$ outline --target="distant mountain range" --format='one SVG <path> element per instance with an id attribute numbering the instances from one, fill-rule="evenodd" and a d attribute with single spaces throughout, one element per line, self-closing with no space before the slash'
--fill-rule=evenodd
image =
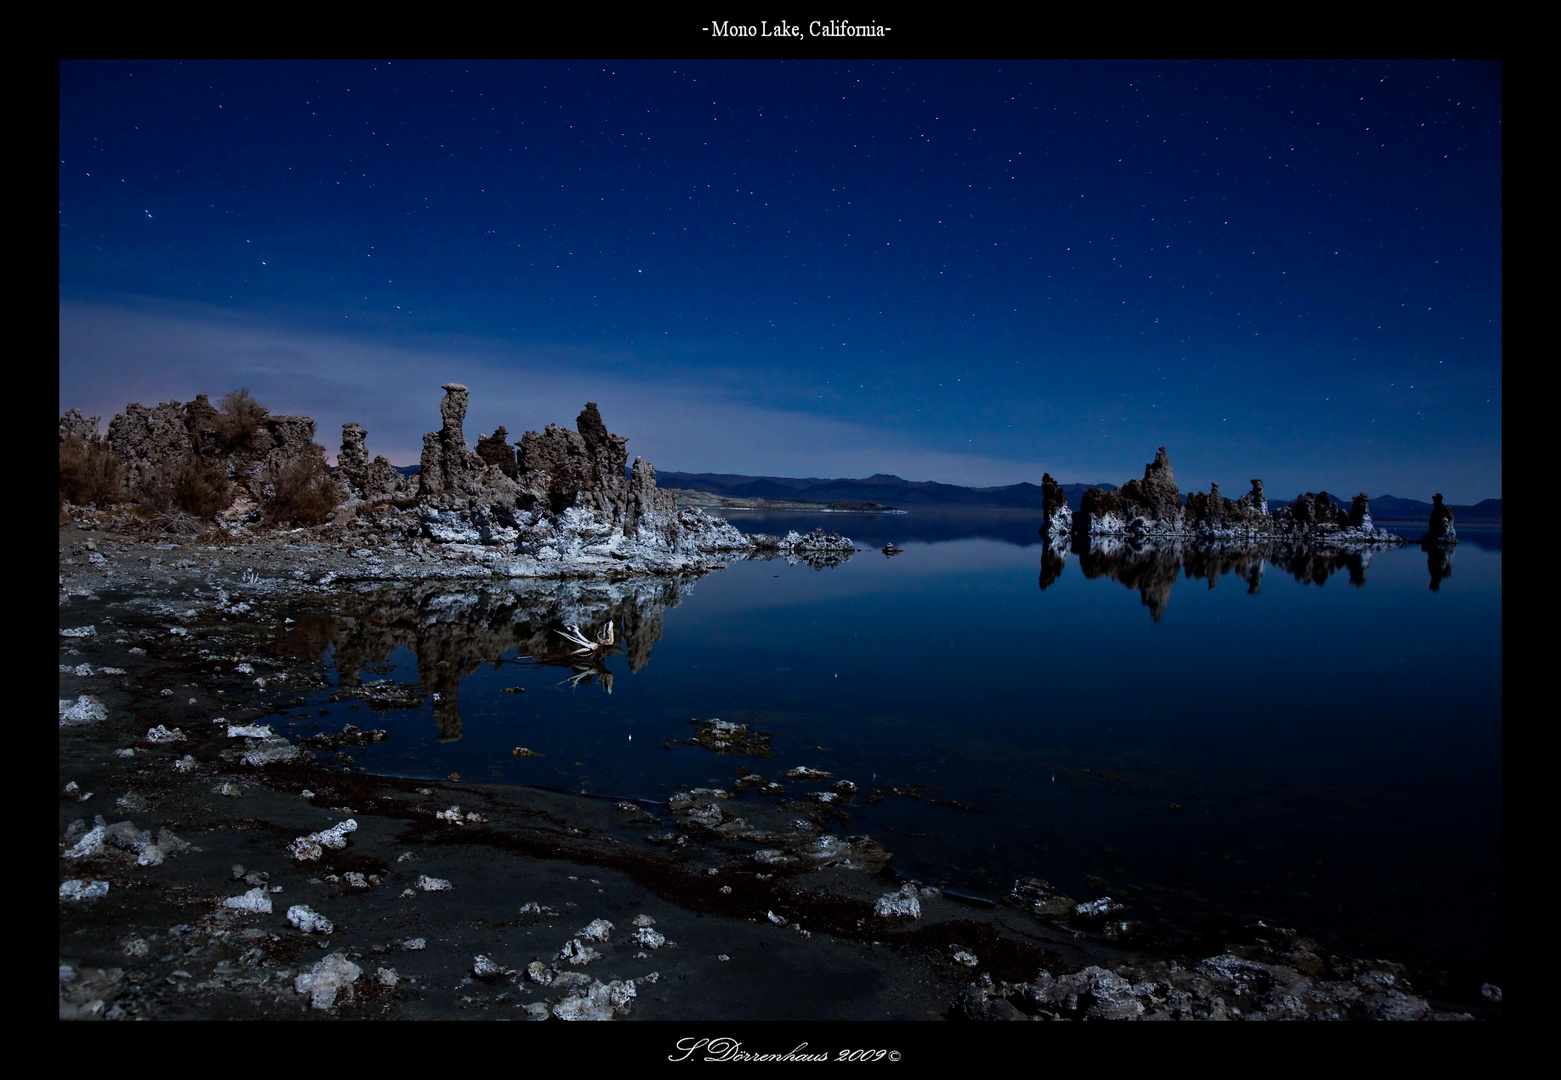
<path id="1" fill-rule="evenodd" d="M 1429 502 L 1384 495 L 1371 497 L 1370 508 L 1372 517 L 1379 521 L 1402 521 L 1427 522 L 1433 505 Z M 1502 499 L 1487 499 L 1472 505 L 1448 504 L 1454 512 L 1455 524 L 1499 524 L 1502 520 Z M 1349 506 L 1349 499 L 1335 499 L 1342 505 Z M 1280 505 L 1270 500 L 1270 505 Z"/>
<path id="2" fill-rule="evenodd" d="M 1041 486 L 1026 483 L 998 487 L 974 488 L 929 481 L 915 482 L 884 473 L 861 479 L 841 479 L 762 477 L 727 474 L 697 474 L 657 471 L 657 486 L 701 491 L 737 498 L 758 498 L 774 500 L 799 500 L 821 503 L 879 503 L 900 508 L 924 507 L 1041 510 L 1043 503 Z M 1094 485 L 1113 491 L 1114 485 L 1064 484 L 1070 505 L 1076 509 L 1082 494 Z"/>
<path id="3" fill-rule="evenodd" d="M 657 486 L 706 492 L 729 497 L 833 503 L 878 503 L 900 508 L 1042 510 L 1042 487 L 1026 482 L 1007 486 L 974 488 L 928 481 L 914 482 L 889 474 L 879 474 L 863 479 L 797 478 L 704 473 L 658 472 Z M 1372 517 L 1383 520 L 1428 521 L 1432 503 L 1386 495 L 1371 499 Z M 1452 505 L 1457 523 L 1501 523 L 1501 499 L 1488 499 L 1472 506 Z M 1078 511 L 1083 493 L 1094 486 L 1110 492 L 1116 485 L 1075 483 L 1062 485 L 1071 509 Z M 1269 498 L 1271 508 L 1294 500 Z M 1349 498 L 1335 498 L 1342 505 L 1349 506 Z"/>

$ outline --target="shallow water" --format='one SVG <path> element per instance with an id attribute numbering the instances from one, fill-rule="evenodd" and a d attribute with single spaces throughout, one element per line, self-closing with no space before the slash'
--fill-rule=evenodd
<path id="1" fill-rule="evenodd" d="M 388 729 L 389 741 L 352 754 L 373 772 L 527 784 L 660 801 L 681 785 L 730 788 L 743 766 L 773 780 L 801 764 L 862 786 L 839 830 L 880 837 L 905 875 L 998 894 L 1020 876 L 1039 875 L 1078 900 L 1112 894 L 1158 930 L 1210 932 L 1254 917 L 1300 928 L 1338 951 L 1397 959 L 1457 992 L 1500 980 L 1501 626 L 1500 532 L 1470 533 L 1445 567 L 1414 546 L 1377 552 L 1367 559 L 1232 555 L 1220 560 L 1056 552 L 1037 544 L 1027 516 L 730 515 L 742 529 L 772 531 L 823 524 L 874 548 L 892 539 L 905 550 L 891 559 L 871 549 L 831 568 L 748 561 L 696 580 L 545 587 L 343 595 L 338 612 L 296 628 L 290 648 L 330 650 L 344 683 L 387 677 L 440 695 L 413 708 L 374 712 L 318 703 L 280 719 L 297 733 L 354 723 Z M 770 757 L 718 754 L 683 741 L 712 716 L 769 732 Z M 616 646 L 596 666 L 512 661 L 572 649 L 556 631 L 571 621 L 595 635 L 612 619 Z M 788 780 L 788 798 L 825 786 Z"/>

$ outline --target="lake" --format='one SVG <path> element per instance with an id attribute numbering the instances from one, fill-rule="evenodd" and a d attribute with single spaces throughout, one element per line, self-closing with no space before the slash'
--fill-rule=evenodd
<path id="1" fill-rule="evenodd" d="M 1403 961 L 1430 991 L 1476 994 L 1481 982 L 1501 983 L 1502 667 L 1500 530 L 1467 530 L 1445 565 L 1413 545 L 1353 556 L 1262 550 L 1186 556 L 1126 549 L 1076 553 L 1042 546 L 1031 515 L 785 515 L 731 512 L 741 529 L 836 528 L 867 548 L 837 566 L 752 560 L 700 578 L 615 583 L 437 585 L 342 594 L 335 613 L 303 619 L 287 647 L 325 654 L 345 686 L 384 678 L 418 688 L 413 697 L 372 713 L 321 702 L 274 721 L 297 734 L 350 722 L 387 729 L 389 740 L 352 754 L 375 773 L 525 784 L 659 802 L 682 786 L 732 788 L 742 769 L 788 783 L 788 799 L 845 778 L 861 788 L 834 828 L 881 839 L 901 874 L 993 896 L 1034 875 L 1080 901 L 1110 894 L 1160 935 L 1211 937 L 1256 918 L 1301 930 L 1337 952 Z M 767 733 L 767 755 L 711 752 L 690 723 L 718 718 Z M 558 631 L 571 623 L 595 637 L 612 621 L 615 646 L 593 662 L 580 662 Z M 787 780 L 797 765 L 831 772 L 829 781 Z M 876 549 L 891 541 L 904 549 L 891 559 Z"/>

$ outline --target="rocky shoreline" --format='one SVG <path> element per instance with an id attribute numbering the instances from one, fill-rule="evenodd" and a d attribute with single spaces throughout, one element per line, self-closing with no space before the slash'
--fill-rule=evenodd
<path id="1" fill-rule="evenodd" d="M 62 1017 L 725 1019 L 1210 1019 L 1457 1018 L 1499 1015 L 1499 1001 L 1452 1006 L 1418 996 L 1398 965 L 1328 956 L 1292 929 L 1238 927 L 1224 941 L 1155 943 L 1109 897 L 1076 902 L 1031 879 L 994 905 L 898 879 L 891 854 L 868 838 L 841 834 L 825 797 L 782 804 L 755 775 L 726 792 L 693 789 L 659 805 L 514 787 L 369 776 L 353 761 L 354 748 L 373 742 L 372 708 L 402 706 L 420 687 L 332 685 L 316 651 L 292 647 L 338 589 L 445 592 L 437 583 L 487 564 L 460 558 L 399 578 L 311 532 L 275 531 L 214 545 L 83 528 L 74 522 L 60 529 L 60 1008 Z M 550 625 L 572 619 L 588 633 L 606 603 L 627 628 L 635 601 L 607 580 L 565 579 L 524 584 Z M 319 734 L 289 734 L 271 725 L 290 712 Z M 733 727 L 694 733 L 716 741 L 749 737 Z M 850 798 L 852 785 L 818 781 L 825 796 Z"/>

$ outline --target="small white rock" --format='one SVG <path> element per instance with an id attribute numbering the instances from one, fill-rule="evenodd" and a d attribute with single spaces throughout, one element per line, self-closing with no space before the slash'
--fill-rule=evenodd
<path id="1" fill-rule="evenodd" d="M 273 910 L 272 902 L 268 894 L 268 890 L 263 887 L 254 887 L 241 896 L 225 898 L 221 906 L 232 909 L 260 914 L 271 914 Z"/>
<path id="2" fill-rule="evenodd" d="M 338 996 L 344 991 L 349 1002 L 354 997 L 352 985 L 362 973 L 361 968 L 338 953 L 332 953 L 309 970 L 294 979 L 296 993 L 310 995 L 311 1007 L 325 1011 L 333 1010 Z"/>
<path id="3" fill-rule="evenodd" d="M 73 879 L 62 883 L 59 887 L 59 899 L 72 902 L 96 899 L 106 896 L 109 890 L 109 881 L 88 881 Z"/>
<path id="4" fill-rule="evenodd" d="M 293 926 L 306 933 L 319 933 L 329 935 L 334 931 L 334 924 L 305 905 L 292 905 L 287 912 L 287 920 Z"/>
<path id="5" fill-rule="evenodd" d="M 880 897 L 875 906 L 875 915 L 882 917 L 905 917 L 916 919 L 921 918 L 921 910 L 917 887 L 908 881 L 898 892 L 886 894 Z"/>
<path id="6" fill-rule="evenodd" d="M 615 927 L 610 921 L 603 919 L 595 919 L 577 933 L 580 938 L 590 941 L 603 942 L 607 941 Z"/>

